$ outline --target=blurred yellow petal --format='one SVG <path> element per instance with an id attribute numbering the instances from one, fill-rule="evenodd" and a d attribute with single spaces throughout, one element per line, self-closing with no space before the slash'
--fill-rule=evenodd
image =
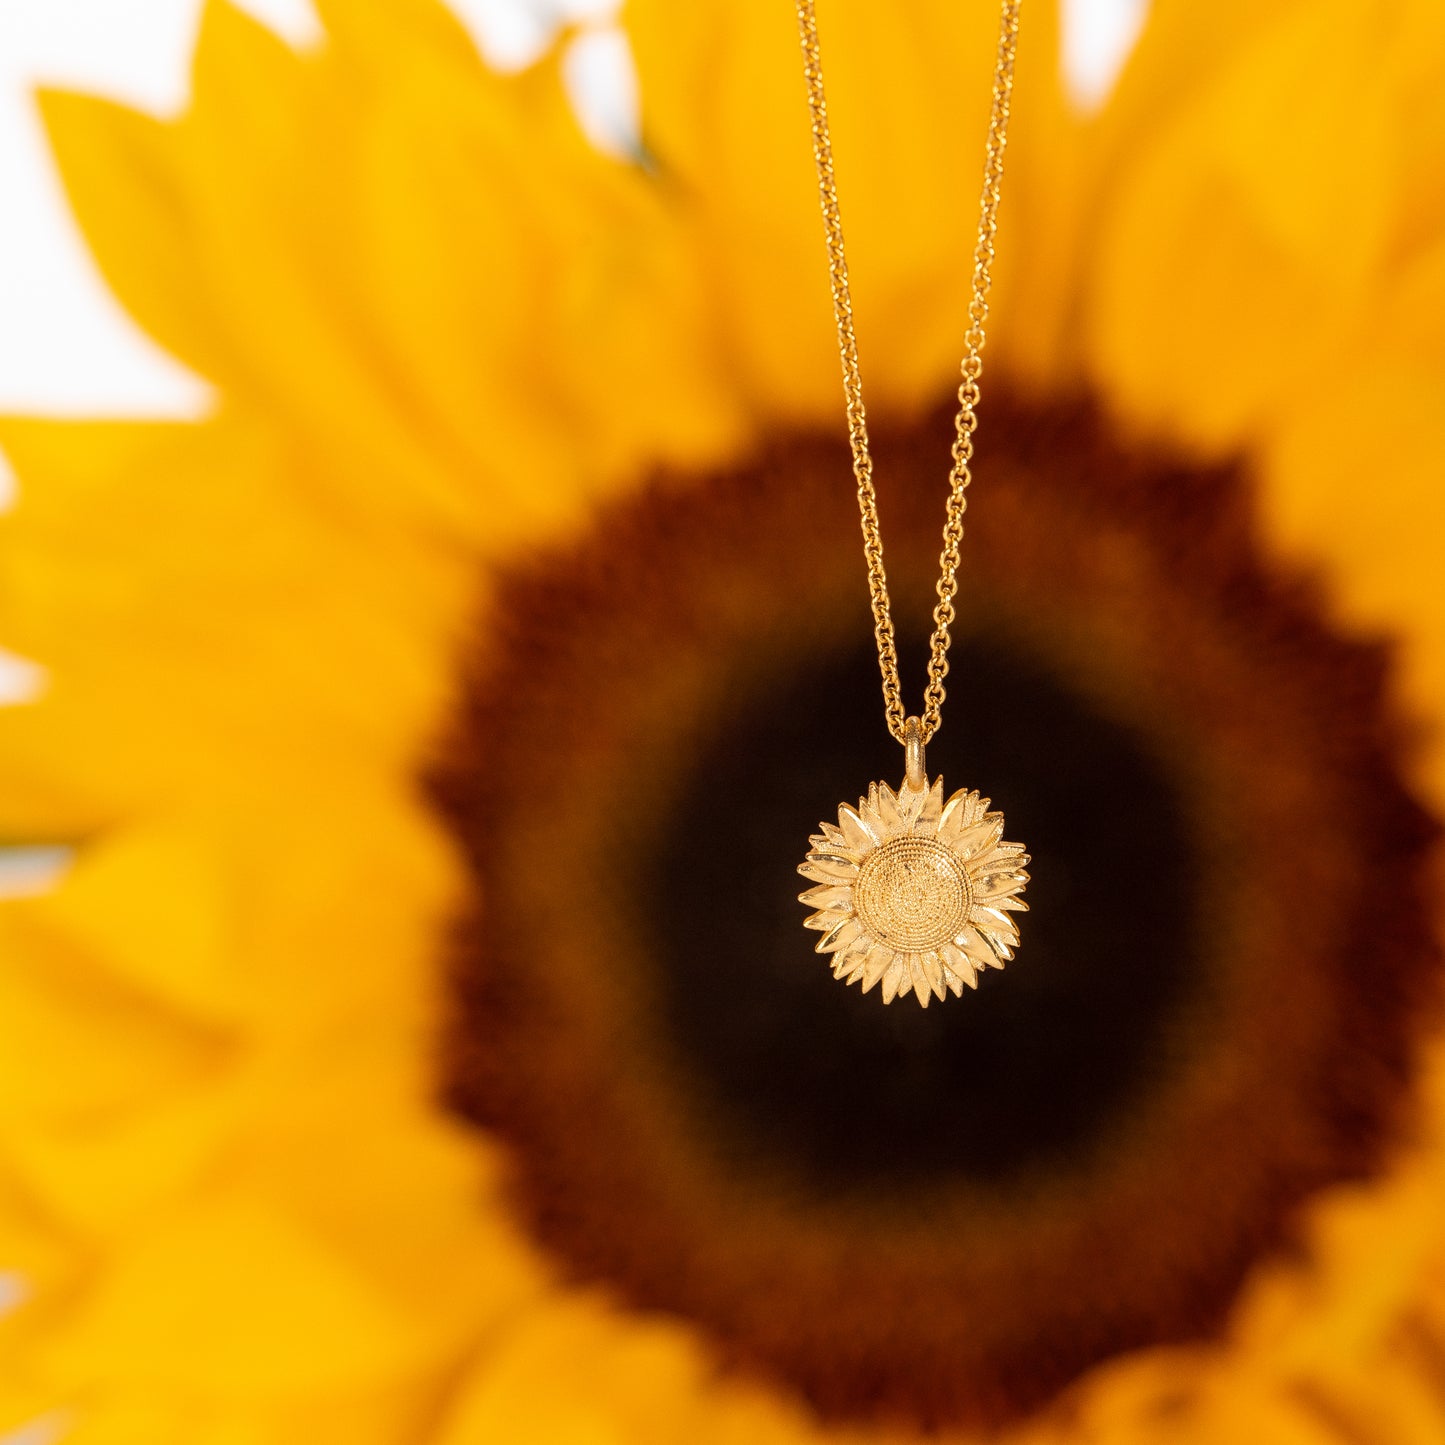
<path id="1" fill-rule="evenodd" d="M 208 1397 L 183 1397 L 178 1409 L 172 1392 L 164 1404 L 152 1388 L 123 1387 L 107 1390 L 97 1399 L 54 1413 L 55 1427 L 67 1445 L 223 1445 L 316 1445 L 333 1441 L 340 1445 L 383 1445 L 425 1437 L 435 1415 L 436 1382 L 429 1380 L 401 1382 L 378 1381 L 357 1389 L 322 1390 L 277 1400 L 244 1399 L 218 1404 Z"/>
<path id="2" fill-rule="evenodd" d="M 763 416 L 833 417 L 840 411 L 836 348 L 824 277 L 826 261 L 793 10 L 787 5 L 679 6 L 640 0 L 627 13 L 641 81 L 644 144 L 693 217 L 692 243 L 710 271 L 716 344 L 731 361 L 730 381 Z M 931 4 L 911 7 L 903 24 L 897 11 L 859 4 L 820 6 L 819 22 L 864 374 L 870 397 L 885 405 L 915 406 L 944 382 L 958 361 L 967 305 L 997 16 L 990 7 Z M 1001 272 L 1019 234 L 1011 222 L 1000 232 Z M 1039 126 L 1050 99 L 1040 86 L 1031 126 Z M 1049 52 L 1046 20 L 1039 50 Z"/>
<path id="3" fill-rule="evenodd" d="M 43 1365 L 79 1390 L 111 1385 L 263 1397 L 384 1382 L 426 1367 L 435 1344 L 424 1322 L 409 1318 L 319 1239 L 262 1204 L 239 1197 L 214 1206 L 198 1206 L 181 1219 L 159 1218 L 105 1269 L 65 1340 L 51 1344 L 42 1357 Z"/>
<path id="4" fill-rule="evenodd" d="M 1400 184 L 1401 119 L 1396 108 L 1397 41 L 1372 7 L 1355 0 L 1332 0 L 1320 5 L 1286 7 L 1246 38 L 1238 54 L 1172 112 L 1140 149 L 1099 227 L 1086 326 L 1091 370 L 1121 406 L 1148 426 L 1214 449 L 1236 446 L 1258 434 L 1268 407 L 1359 327 L 1377 286 Z"/>
<path id="5" fill-rule="evenodd" d="M 1133 1360 L 1104 1369 L 1085 1391 L 1060 1437 L 1087 1445 L 1211 1445 L 1227 1441 L 1256 1441 L 1270 1445 L 1339 1445 L 1338 1421 L 1304 1395 L 1264 1376 L 1229 1368 L 1231 1362 L 1205 1351 L 1143 1352 Z"/>
<path id="6" fill-rule="evenodd" d="M 1002 241 L 997 250 L 985 366 L 996 374 L 1040 387 L 1067 388 L 1077 384 L 1077 307 L 1082 265 L 1087 255 L 1084 242 L 1094 221 L 1098 192 L 1112 170 L 1109 153 L 1091 138 L 1089 123 L 1077 114 L 1062 85 L 1060 7 L 1033 7 L 1023 13 L 1000 218 Z M 961 156 L 967 154 L 966 132 L 958 141 Z"/>
<path id="7" fill-rule="evenodd" d="M 308 497 L 295 455 L 269 429 L 228 416 L 200 425 L 3 423 L 3 440 L 21 479 L 21 505 L 4 524 L 10 546 L 0 585 L 7 641 L 45 656 L 52 672 L 42 703 L 0 713 L 8 771 L 1 812 L 12 829 L 71 834 L 158 798 L 234 785 L 238 760 L 253 759 L 258 773 L 277 775 L 286 768 L 334 770 L 382 749 L 413 748 L 419 723 L 438 706 L 446 685 L 426 659 L 440 655 L 472 586 L 454 556 L 403 545 L 373 524 L 337 524 L 329 509 Z M 300 729 L 277 736 L 271 688 L 289 694 L 294 717 L 305 707 L 330 718 L 323 757 Z M 220 735 L 234 740 L 223 753 L 215 747 Z"/>
<path id="8" fill-rule="evenodd" d="M 703 1423 L 693 1413 L 703 1365 L 683 1333 L 660 1322 L 621 1330 L 601 1303 L 581 1301 L 569 1306 L 553 1307 L 520 1320 L 501 1349 L 494 1351 L 440 1434 L 441 1445 L 478 1445 L 492 1441 L 531 1438 L 567 1445 L 660 1445 L 682 1438 L 698 1439 Z M 568 1370 L 558 1374 L 557 1360 L 568 1360 Z"/>
<path id="9" fill-rule="evenodd" d="M 546 1295 L 555 1285 L 539 1254 L 512 1229 L 505 1206 L 506 1160 L 437 1116 L 424 1093 L 408 1098 L 352 1072 L 334 1071 L 321 1081 L 297 1080 L 287 1116 L 263 1119 L 243 1163 L 256 1188 L 323 1238 L 399 1306 L 426 1320 L 439 1336 L 460 1346 Z M 353 1112 L 363 1114 L 368 1126 L 337 1142 L 336 1118 Z"/>
<path id="10" fill-rule="evenodd" d="M 1431 243 L 1417 252 L 1392 280 L 1392 284 L 1380 300 L 1381 312 L 1379 329 L 1397 360 L 1416 362 L 1437 372 L 1445 371 L 1445 329 L 1440 326 L 1439 317 L 1445 310 L 1445 216 Z"/>
<path id="11" fill-rule="evenodd" d="M 415 58 L 415 62 L 430 73 L 452 70 L 473 74 L 481 63 L 472 39 L 455 12 L 439 0 L 377 0 L 373 5 L 357 6 L 346 0 L 316 0 L 315 7 L 328 41 L 348 64 L 356 63 L 375 76 L 393 69 L 399 50 Z"/>
<path id="12" fill-rule="evenodd" d="M 86 1118 L 21 1116 L 0 1121 L 0 1140 L 17 1179 L 53 1223 L 88 1238 L 121 1238 L 160 1201 L 183 1195 L 204 1176 L 230 1138 L 243 1112 L 223 1076 L 186 1080 L 175 1093 Z"/>
<path id="13" fill-rule="evenodd" d="M 1378 1349 L 1413 1298 L 1437 1244 L 1442 1181 L 1438 1167 L 1433 1172 L 1411 1171 L 1379 1190 L 1343 1190 L 1314 1213 L 1311 1235 L 1296 1264 L 1285 1263 L 1262 1273 L 1235 1318 L 1234 1340 L 1241 1353 L 1293 1373 L 1334 1372 Z M 1380 1220 L 1387 1213 L 1392 1225 L 1388 1232 L 1381 1232 Z"/>
<path id="14" fill-rule="evenodd" d="M 426 63 L 390 72 L 384 89 L 364 75 L 378 39 L 361 25 L 363 74 L 356 74 L 357 46 L 300 58 L 223 0 L 208 3 L 196 60 L 196 107 L 180 121 L 162 126 L 76 96 L 48 99 L 62 169 L 82 218 L 120 259 L 111 278 L 140 321 L 228 390 L 285 418 L 334 460 L 331 484 L 427 527 L 446 526 L 491 547 L 538 528 L 564 526 L 581 501 L 636 459 L 639 439 L 682 461 L 733 441 L 738 417 L 695 333 L 705 293 L 675 218 L 648 178 L 586 146 L 552 66 L 518 78 L 493 75 L 455 41 L 422 50 Z M 153 174 L 186 218 L 165 231 L 150 205 L 112 201 L 117 176 Z M 200 258 L 201 294 L 166 292 L 178 245 Z M 206 314 L 207 345 L 183 345 L 168 317 Z M 522 132 L 550 154 L 551 165 L 518 164 L 514 140 Z M 313 137 L 305 150 L 292 143 L 298 125 Z M 490 505 L 478 508 L 476 482 L 485 479 Z M 479 172 L 490 176 L 485 195 L 470 183 Z M 312 164 L 316 148 L 332 154 L 327 167 Z M 378 28 L 397 18 L 379 5 Z"/>
<path id="15" fill-rule="evenodd" d="M 85 946 L 47 920 L 25 916 L 26 903 L 8 903 L 0 913 L 0 925 L 7 938 L 0 975 L 0 1058 L 6 1077 L 5 1109 L 39 1111 L 76 1124 L 165 1098 L 184 1097 L 223 1062 L 227 1046 L 226 1036 L 143 995 L 110 977 Z"/>
<path id="16" fill-rule="evenodd" d="M 220 370 L 217 333 L 202 278 L 180 264 L 193 242 L 188 204 L 169 151 L 167 130 L 160 122 L 115 103 L 90 96 L 47 90 L 38 96 L 55 156 L 66 182 L 69 200 L 83 229 L 96 239 L 95 254 L 107 282 L 140 325 L 175 355 L 209 376 Z"/>
<path id="17" fill-rule="evenodd" d="M 343 1160 L 333 1157 L 325 1211 L 305 1208 L 309 1189 L 282 1175 L 301 1209 L 234 1188 L 223 1203 L 196 1202 L 180 1219 L 163 1216 L 133 1232 L 134 1247 L 89 1289 L 83 1311 L 44 1338 L 35 1356 L 53 1399 L 70 1403 L 96 1440 L 118 1438 L 139 1419 L 152 1417 L 159 1439 L 180 1427 L 179 1439 L 280 1441 L 402 1439 L 433 1414 L 438 1393 L 474 1334 L 539 1288 L 540 1279 L 494 1227 L 482 1234 L 472 1191 L 456 1189 L 453 1218 L 437 1207 L 453 1185 L 480 1186 L 475 1154 L 449 1150 L 453 1162 L 442 1176 L 427 1159 L 425 1127 L 393 1137 L 390 1120 L 379 1120 L 377 1138 L 366 1146 L 360 1209 L 340 1209 L 337 1189 L 350 1178 Z M 296 1154 L 289 1162 L 303 1173 L 315 1165 Z M 353 1418 L 360 1433 L 337 1433 Z"/>
<path id="18" fill-rule="evenodd" d="M 1445 366 L 1429 368 L 1403 360 L 1404 350 L 1350 359 L 1347 406 L 1334 391 L 1304 385 L 1283 408 L 1267 449 L 1269 486 L 1264 498 L 1277 532 L 1302 555 L 1331 562 L 1341 607 L 1355 626 L 1384 631 L 1400 616 L 1411 617 L 1411 629 L 1401 645 L 1404 680 L 1411 702 L 1422 716 L 1445 695 L 1445 608 L 1440 607 L 1440 538 L 1445 529 L 1445 497 L 1438 482 L 1445 464 L 1445 440 L 1439 420 L 1445 412 Z M 1420 756 L 1424 778 L 1436 799 L 1445 799 L 1445 754 L 1437 747 Z"/>
<path id="19" fill-rule="evenodd" d="M 48 896 L 10 905 L 90 958 L 103 958 L 109 968 L 139 990 L 203 1021 L 221 1024 L 234 1016 L 242 990 L 237 955 L 237 919 L 240 901 L 231 891 L 233 880 L 215 858 L 196 848 L 194 835 L 183 829 L 132 829 L 79 851 L 61 886 Z"/>
<path id="20" fill-rule="evenodd" d="M 234 1043 L 226 1034 L 137 991 L 110 973 L 90 942 L 28 903 L 9 903 L 0 913 L 4 963 L 0 967 L 0 1069 L 0 1135 L 12 1166 L 35 1195 L 60 1213 L 90 1220 L 130 1215 L 140 1201 L 185 1179 L 213 1147 L 228 1116 L 221 1083 Z"/>

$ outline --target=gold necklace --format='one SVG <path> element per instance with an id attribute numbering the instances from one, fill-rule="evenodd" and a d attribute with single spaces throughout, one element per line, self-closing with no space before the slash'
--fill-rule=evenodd
<path id="1" fill-rule="evenodd" d="M 1003 0 L 961 382 L 923 715 L 905 716 L 873 479 L 813 0 L 796 0 L 854 472 L 860 511 L 873 621 L 889 732 L 905 747 L 905 776 L 898 790 L 876 781 L 855 807 L 841 804 L 836 826 L 824 821 L 799 872 L 817 885 L 798 896 L 813 910 L 804 925 L 823 934 L 815 950 L 832 956 L 833 976 L 868 990 L 880 983 L 885 1004 L 911 991 L 921 1005 L 976 984 L 982 968 L 1002 968 L 1019 942 L 1013 913 L 1028 910 L 1020 895 L 1028 879 L 1024 846 L 1002 841 L 1003 819 L 977 791 L 960 790 L 944 801 L 942 777 L 928 782 L 923 748 L 940 726 L 961 541 L 971 467 L 996 226 L 1011 100 L 1020 0 Z"/>

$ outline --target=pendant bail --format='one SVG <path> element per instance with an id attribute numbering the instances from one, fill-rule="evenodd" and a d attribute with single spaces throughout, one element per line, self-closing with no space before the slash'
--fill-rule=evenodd
<path id="1" fill-rule="evenodd" d="M 927 787 L 923 734 L 921 720 L 916 716 L 910 716 L 904 722 L 904 738 L 906 762 L 905 784 L 911 791 L 924 791 Z"/>

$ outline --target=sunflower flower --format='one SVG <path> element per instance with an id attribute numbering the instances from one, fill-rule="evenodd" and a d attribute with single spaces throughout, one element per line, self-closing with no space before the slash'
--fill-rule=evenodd
<path id="1" fill-rule="evenodd" d="M 1445 701 L 1445 617 L 1437 584 L 1445 442 L 1445 18 L 1427 0 L 1158 4 L 1116 92 L 1093 120 L 1071 114 L 1043 13 L 1025 31 L 949 709 L 930 761 L 993 796 L 1032 854 L 1028 940 L 1006 972 L 945 1010 L 885 1010 L 827 978 L 798 923 L 793 867 L 807 829 L 847 791 L 898 772 L 876 696 L 794 33 L 787 5 L 634 2 L 626 15 L 643 101 L 637 158 L 592 149 L 568 108 L 557 53 L 518 75 L 495 74 L 437 0 L 318 0 L 324 38 L 303 53 L 209 0 L 186 113 L 162 122 L 83 95 L 46 94 L 43 110 L 75 211 L 110 285 L 140 324 L 215 391 L 199 423 L 3 421 L 0 436 L 21 485 L 0 544 L 0 642 L 45 665 L 44 696 L 0 714 L 0 807 L 10 841 L 68 850 L 54 887 L 0 905 L 0 1262 L 10 1273 L 0 1424 L 86 1445 L 476 1445 L 515 1441 L 804 1445 L 984 1438 L 1013 1445 L 1436 1444 L 1445 1434 L 1445 1097 L 1433 856 L 1445 758 L 1425 727 Z M 821 16 L 887 542 L 907 656 L 926 634 L 985 97 L 957 77 L 989 47 L 989 7 L 837 3 Z"/>

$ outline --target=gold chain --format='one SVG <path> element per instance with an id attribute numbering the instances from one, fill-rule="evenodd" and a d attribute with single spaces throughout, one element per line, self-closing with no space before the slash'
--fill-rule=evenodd
<path id="1" fill-rule="evenodd" d="M 926 743 L 940 726 L 957 589 L 957 574 L 973 452 L 996 226 L 1013 83 L 1020 0 L 1003 0 L 995 66 L 969 315 L 961 373 L 945 523 L 921 735 Z M 810 113 L 813 146 L 829 260 L 829 276 L 841 358 L 849 436 L 860 511 L 872 611 L 889 731 L 898 742 L 905 742 L 906 725 L 863 400 L 848 273 L 836 185 L 813 0 L 796 0 Z"/>

